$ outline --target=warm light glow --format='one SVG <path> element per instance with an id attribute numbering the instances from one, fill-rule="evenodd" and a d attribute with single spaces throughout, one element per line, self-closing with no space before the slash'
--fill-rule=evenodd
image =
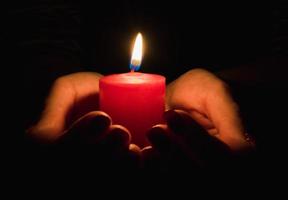
<path id="1" fill-rule="evenodd" d="M 133 50 L 131 59 L 130 68 L 132 71 L 136 71 L 139 70 L 141 64 L 142 58 L 143 42 L 142 36 L 141 33 L 138 33 L 138 34 L 135 41 Z"/>

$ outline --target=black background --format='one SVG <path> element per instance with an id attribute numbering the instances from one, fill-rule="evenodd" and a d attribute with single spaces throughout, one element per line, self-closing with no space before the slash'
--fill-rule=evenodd
<path id="1" fill-rule="evenodd" d="M 1 34 L 4 65 L 3 68 L 9 70 L 2 73 L 5 81 L 6 73 L 9 80 L 2 86 L 7 92 L 4 96 L 8 102 L 4 107 L 8 109 L 7 124 L 13 138 L 9 143 L 13 148 L 18 146 L 18 142 L 23 143 L 21 137 L 26 129 L 37 119 L 42 108 L 45 97 L 54 79 L 62 75 L 78 71 L 95 71 L 105 74 L 128 72 L 132 42 L 138 32 L 142 32 L 145 43 L 145 53 L 141 72 L 164 74 L 169 82 L 173 80 L 186 71 L 197 67 L 201 67 L 216 73 L 223 70 L 244 66 L 248 68 L 248 72 L 236 74 L 237 80 L 249 75 L 249 69 L 261 77 L 255 81 L 246 81 L 225 80 L 230 84 L 234 96 L 240 106 L 247 130 L 256 137 L 259 150 L 266 163 L 274 163 L 274 159 L 285 152 L 285 146 L 281 145 L 286 132 L 285 125 L 285 115 L 286 103 L 285 94 L 287 90 L 285 77 L 287 58 L 287 16 L 286 7 L 282 5 L 273 7 L 264 3 L 238 2 L 215 2 L 203 1 L 199 2 L 173 1 L 169 2 L 153 1 L 84 1 L 56 1 L 52 0 L 13 2 L 3 6 L 2 29 Z M 8 133 L 4 130 L 3 135 Z M 3 139 L 3 143 L 8 143 Z"/>

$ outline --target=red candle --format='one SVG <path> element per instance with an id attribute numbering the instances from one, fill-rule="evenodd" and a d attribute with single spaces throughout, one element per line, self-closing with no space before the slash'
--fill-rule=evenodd
<path id="1" fill-rule="evenodd" d="M 154 125 L 163 122 L 163 115 L 165 107 L 165 77 L 159 75 L 134 72 L 134 70 L 138 70 L 140 66 L 142 55 L 142 39 L 141 34 L 138 34 L 135 43 L 130 66 L 132 72 L 129 73 L 117 74 L 106 76 L 100 79 L 99 88 L 100 86 L 100 109 L 110 115 L 114 124 L 119 124 L 124 126 L 132 133 L 132 142 L 142 147 L 149 145 L 148 141 L 146 137 L 146 132 Z"/>

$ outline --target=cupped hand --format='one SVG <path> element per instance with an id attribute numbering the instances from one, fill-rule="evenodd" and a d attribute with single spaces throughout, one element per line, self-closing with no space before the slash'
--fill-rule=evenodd
<path id="1" fill-rule="evenodd" d="M 252 143 L 247 141 L 246 135 L 239 113 L 238 106 L 233 99 L 226 84 L 220 79 L 213 74 L 203 69 L 193 69 L 184 74 L 169 85 L 167 89 L 166 104 L 167 109 L 178 109 L 186 111 L 190 117 L 198 123 L 210 134 L 229 146 L 232 151 L 239 151 L 253 147 Z"/>
<path id="2" fill-rule="evenodd" d="M 190 171 L 192 167 L 206 166 L 213 167 L 226 165 L 238 159 L 240 155 L 244 155 L 254 149 L 254 144 L 245 132 L 238 111 L 238 107 L 231 95 L 227 86 L 224 82 L 208 71 L 201 69 L 195 69 L 186 73 L 170 84 L 167 89 L 166 104 L 167 110 L 164 115 L 167 124 L 156 125 L 148 132 L 147 136 L 152 146 L 142 150 L 143 159 L 146 166 L 160 167 L 162 170 L 168 167 L 179 166 L 183 169 L 187 167 Z"/>
<path id="3" fill-rule="evenodd" d="M 150 157 L 156 156 L 158 161 L 154 161 L 153 165 L 158 162 L 163 162 L 168 166 L 177 166 L 183 169 L 187 168 L 191 170 L 191 167 L 216 167 L 228 162 L 232 155 L 232 152 L 228 146 L 217 138 L 209 134 L 205 129 L 192 119 L 190 115 L 186 112 L 181 110 L 170 110 L 165 112 L 165 119 L 167 123 L 154 126 L 147 134 L 147 136 L 152 145 L 152 148 L 147 148 L 142 151 L 146 162 L 149 161 Z"/>
<path id="4" fill-rule="evenodd" d="M 122 126 L 113 124 L 111 119 L 105 112 L 98 111 L 99 80 L 102 76 L 100 74 L 91 72 L 80 72 L 61 77 L 55 81 L 46 102 L 45 108 L 38 122 L 27 131 L 30 138 L 40 143 L 48 143 L 57 144 L 61 143 L 66 144 L 79 144 L 88 145 L 90 144 L 117 150 L 114 152 L 132 151 L 137 154 L 140 150 L 136 145 L 130 144 L 131 140 L 131 136 L 128 130 Z"/>

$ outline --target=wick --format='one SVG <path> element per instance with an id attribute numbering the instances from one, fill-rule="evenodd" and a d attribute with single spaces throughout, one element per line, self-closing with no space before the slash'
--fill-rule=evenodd
<path id="1" fill-rule="evenodd" d="M 133 69 L 132 68 L 130 72 L 133 73 L 136 71 Z"/>

